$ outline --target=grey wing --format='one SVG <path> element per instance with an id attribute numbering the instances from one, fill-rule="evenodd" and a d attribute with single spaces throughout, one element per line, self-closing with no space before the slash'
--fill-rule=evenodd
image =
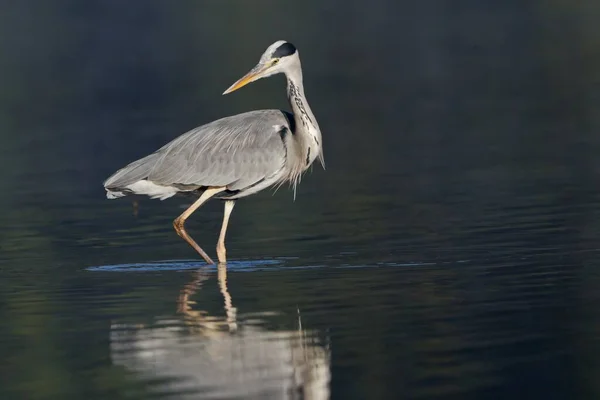
<path id="1" fill-rule="evenodd" d="M 288 116 L 279 110 L 259 110 L 224 118 L 199 127 L 182 135 L 152 154 L 134 162 L 118 171 L 105 182 L 104 187 L 109 188 L 122 189 L 141 180 L 146 180 L 161 186 L 225 186 L 230 190 L 242 190 L 280 173 L 285 166 L 286 148 L 282 139 L 282 132 L 286 129 L 290 129 Z"/>

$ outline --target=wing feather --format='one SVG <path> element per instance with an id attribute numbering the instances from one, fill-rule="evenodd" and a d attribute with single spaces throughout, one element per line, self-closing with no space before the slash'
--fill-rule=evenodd
<path id="1" fill-rule="evenodd" d="M 280 134 L 282 127 L 290 129 L 287 116 L 280 110 L 258 110 L 220 119 L 194 129 L 180 136 L 150 155 L 134 162 L 112 175 L 104 184 L 106 188 L 123 188 L 140 180 L 147 180 L 159 185 L 167 186 L 178 185 L 203 186 L 228 186 L 230 190 L 239 190 L 253 185 L 278 173 L 285 166 L 286 148 Z"/>

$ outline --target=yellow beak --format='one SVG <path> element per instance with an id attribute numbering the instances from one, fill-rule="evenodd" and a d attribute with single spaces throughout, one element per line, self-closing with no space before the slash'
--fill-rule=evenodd
<path id="1" fill-rule="evenodd" d="M 263 65 L 258 65 L 249 72 L 237 81 L 226 90 L 222 95 L 228 94 L 260 78 L 263 73 L 268 67 Z"/>

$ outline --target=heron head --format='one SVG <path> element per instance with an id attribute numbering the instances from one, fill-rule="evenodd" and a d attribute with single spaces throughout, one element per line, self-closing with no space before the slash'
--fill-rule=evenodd
<path id="1" fill-rule="evenodd" d="M 223 94 L 228 94 L 246 85 L 259 79 L 264 78 L 279 73 L 285 72 L 286 68 L 297 62 L 298 58 L 298 51 L 294 45 L 284 40 L 279 40 L 268 47 L 261 57 L 257 65 L 253 68 L 245 75 L 228 88 Z"/>

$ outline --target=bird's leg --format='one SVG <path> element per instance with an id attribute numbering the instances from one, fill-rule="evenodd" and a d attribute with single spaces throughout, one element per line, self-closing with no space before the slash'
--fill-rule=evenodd
<path id="1" fill-rule="evenodd" d="M 226 263 L 226 254 L 225 239 L 229 218 L 235 204 L 235 200 L 225 200 L 223 221 L 221 229 L 219 238 L 216 249 L 219 263 Z"/>
<path id="2" fill-rule="evenodd" d="M 176 219 L 174 220 L 173 225 L 177 234 L 181 237 L 197 251 L 204 259 L 208 264 L 214 264 L 214 262 L 202 249 L 187 233 L 184 226 L 186 220 L 191 214 L 210 198 L 226 189 L 225 187 L 207 188 L 198 199 Z"/>

